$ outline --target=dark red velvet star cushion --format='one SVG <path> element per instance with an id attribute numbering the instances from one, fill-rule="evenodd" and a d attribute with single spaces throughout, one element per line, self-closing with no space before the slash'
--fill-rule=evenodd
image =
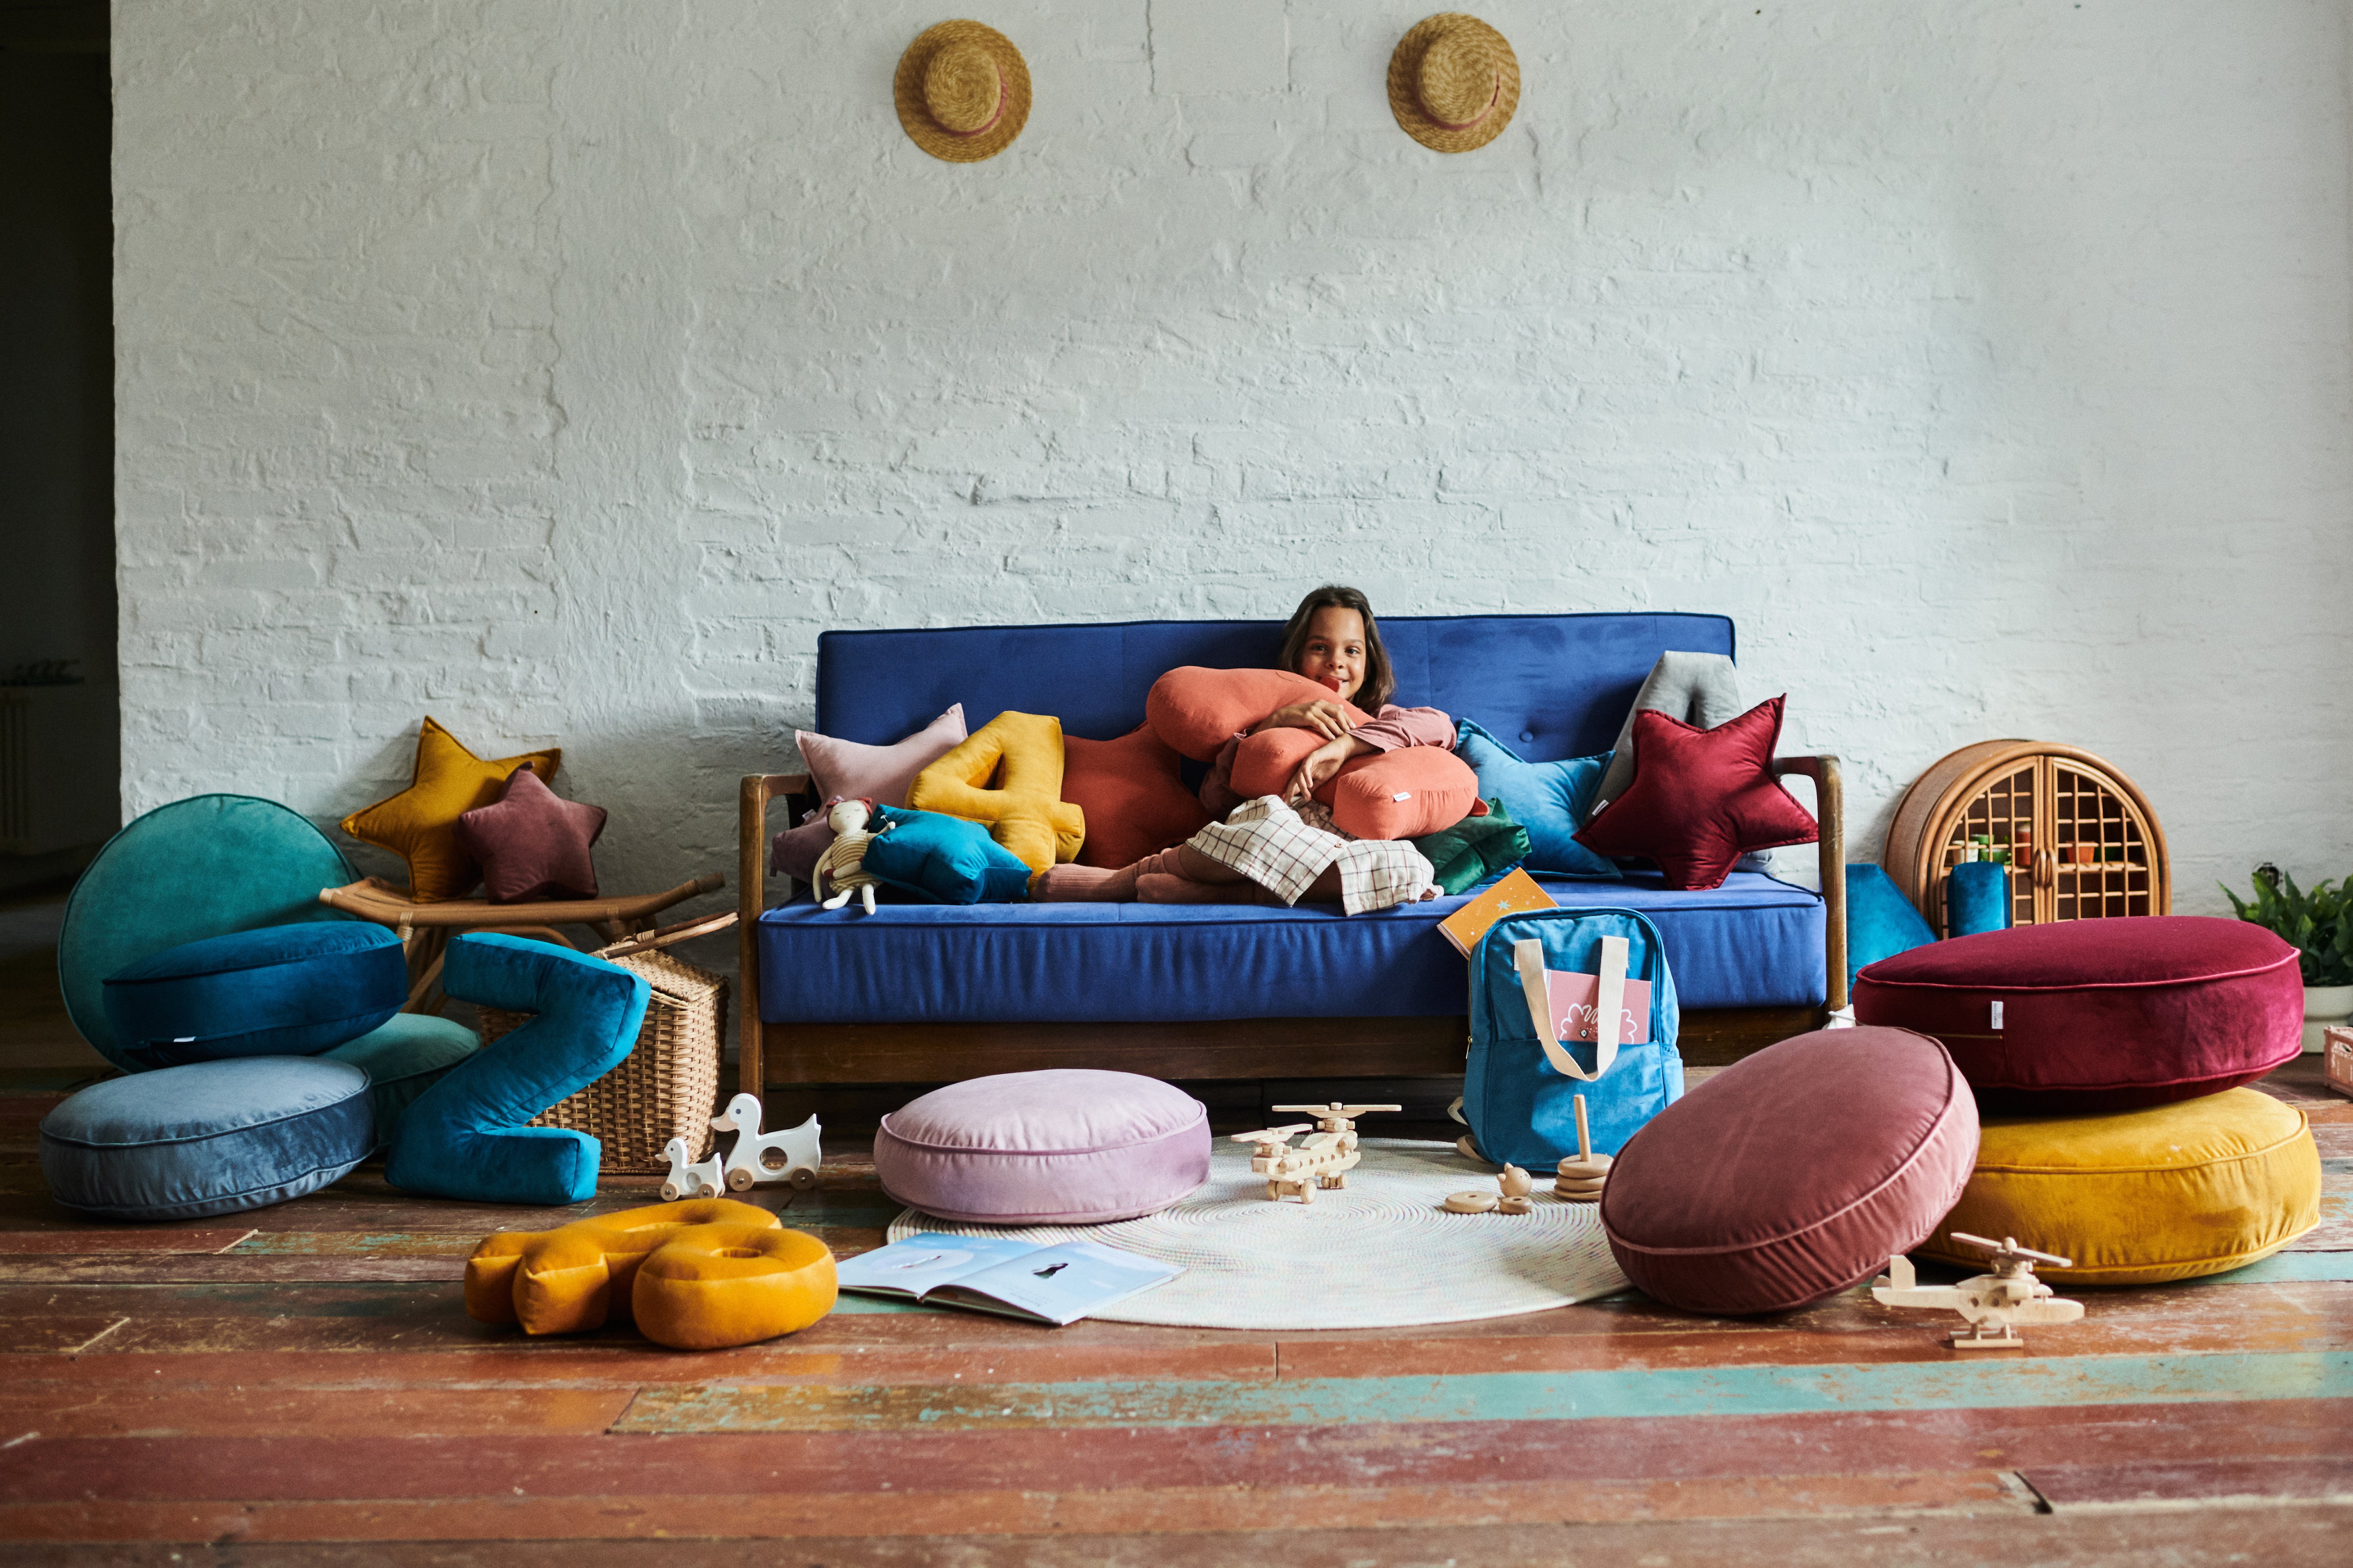
<path id="1" fill-rule="evenodd" d="M 1815 820 L 1770 774 L 1785 705 L 1786 695 L 1772 699 L 1714 729 L 1703 730 L 1651 710 L 1637 714 L 1632 733 L 1636 773 L 1632 783 L 1574 837 L 1599 855 L 1650 858 L 1662 868 L 1669 889 L 1704 889 L 1719 886 L 1741 855 L 1754 850 L 1815 842 L 1820 833 Z"/>
<path id="2" fill-rule="evenodd" d="M 510 903 L 545 899 L 596 898 L 598 889 L 590 849 L 607 823 L 606 809 L 559 798 L 528 766 L 515 771 L 498 803 L 461 814 L 457 831 L 470 854 L 482 866 L 485 889 L 491 903 Z"/>

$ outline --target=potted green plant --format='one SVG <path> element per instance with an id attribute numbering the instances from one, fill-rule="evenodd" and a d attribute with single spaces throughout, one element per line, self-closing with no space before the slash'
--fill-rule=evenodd
<path id="1" fill-rule="evenodd" d="M 2242 900 L 2225 886 L 2223 889 L 2240 918 L 2274 932 L 2298 950 L 2305 991 L 2303 1048 L 2307 1052 L 2320 1051 L 2325 1026 L 2346 1024 L 2353 1015 L 2353 877 L 2336 888 L 2325 879 L 2304 890 L 2275 866 L 2266 862 L 2253 871 L 2253 900 Z"/>

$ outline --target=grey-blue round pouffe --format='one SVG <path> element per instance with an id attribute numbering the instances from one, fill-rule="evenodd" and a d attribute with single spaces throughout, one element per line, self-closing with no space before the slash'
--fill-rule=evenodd
<path id="1" fill-rule="evenodd" d="M 145 1222 L 192 1219 L 265 1206 L 302 1195 L 336 1181 L 366 1157 L 375 1145 L 368 1073 L 346 1063 L 315 1058 L 249 1057 L 168 1068 L 102 1082 L 69 1098 L 44 1118 L 39 1130 L 39 1162 L 51 1194 L 61 1205 L 99 1217 Z"/>

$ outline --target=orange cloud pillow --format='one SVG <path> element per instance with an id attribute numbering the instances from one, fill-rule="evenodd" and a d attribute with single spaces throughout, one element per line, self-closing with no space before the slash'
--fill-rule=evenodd
<path id="1" fill-rule="evenodd" d="M 1182 755 L 1199 762 L 1213 762 L 1229 739 L 1281 708 L 1298 702 L 1335 699 L 1333 689 L 1296 673 L 1276 669 L 1213 669 L 1201 667 L 1180 667 L 1163 675 L 1146 696 L 1146 721 L 1158 738 Z M 1371 716 L 1345 703 L 1356 723 L 1370 722 Z"/>
<path id="2" fill-rule="evenodd" d="M 1335 826 L 1360 838 L 1390 839 L 1418 837 L 1451 827 L 1472 812 L 1479 795 L 1477 774 L 1465 762 L 1440 747 L 1407 747 L 1353 759 L 1314 792 L 1314 798 L 1331 806 Z M 1231 780 L 1235 793 L 1246 798 L 1284 793 L 1301 763 L 1324 742 L 1324 737 L 1308 731 L 1278 728 L 1246 738 L 1237 749 Z"/>
<path id="3" fill-rule="evenodd" d="M 420 726 L 412 785 L 343 819 L 340 826 L 351 837 L 400 855 L 409 866 L 409 897 L 419 904 L 463 899 L 481 881 L 482 871 L 461 838 L 459 819 L 467 813 L 499 803 L 512 774 L 527 765 L 543 783 L 551 783 L 563 756 L 557 747 L 492 761 L 480 759 L 428 715 Z"/>
<path id="4" fill-rule="evenodd" d="M 1076 858 L 1087 831 L 1082 810 L 1061 800 L 1065 747 L 1059 719 L 1007 710 L 923 770 L 909 790 L 907 805 L 987 825 L 995 839 L 1037 873 Z"/>
<path id="5" fill-rule="evenodd" d="M 1116 869 L 1185 841 L 1208 823 L 1210 816 L 1181 781 L 1179 757 L 1145 725 L 1114 741 L 1099 742 L 1066 736 L 1062 798 L 1083 811 L 1087 835 L 1076 859 L 1083 865 Z"/>

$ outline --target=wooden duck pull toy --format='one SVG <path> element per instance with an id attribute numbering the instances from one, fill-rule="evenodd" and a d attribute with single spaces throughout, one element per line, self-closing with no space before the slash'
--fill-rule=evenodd
<path id="1" fill-rule="evenodd" d="M 1555 1194 L 1571 1202 L 1598 1202 L 1612 1161 L 1609 1155 L 1596 1155 L 1592 1151 L 1585 1096 L 1574 1096 L 1574 1107 L 1577 1133 L 1578 1155 L 1557 1163 Z"/>

